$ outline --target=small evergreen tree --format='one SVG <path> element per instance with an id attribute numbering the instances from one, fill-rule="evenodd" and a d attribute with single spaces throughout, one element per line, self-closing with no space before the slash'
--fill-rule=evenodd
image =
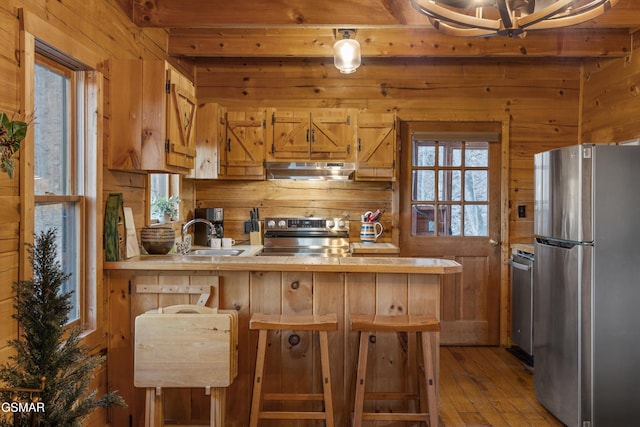
<path id="1" fill-rule="evenodd" d="M 80 343 L 81 326 L 64 329 L 72 305 L 70 301 L 71 293 L 61 293 L 62 286 L 69 276 L 62 271 L 56 254 L 56 229 L 41 232 L 36 238 L 35 244 L 29 246 L 30 261 L 33 268 L 33 279 L 13 283 L 15 298 L 13 318 L 17 320 L 20 328 L 19 337 L 8 343 L 16 352 L 0 369 L 0 378 L 8 388 L 40 388 L 41 378 L 45 377 L 44 391 L 38 394 L 44 406 L 44 412 L 34 413 L 16 413 L 19 427 L 31 425 L 31 416 L 35 414 L 35 425 L 41 427 L 66 427 L 79 426 L 95 407 L 124 406 L 124 401 L 115 391 L 98 398 L 97 391 L 87 390 L 96 370 L 104 362 L 104 357 L 88 355 L 88 348 Z M 0 412 L 0 426 L 15 425 L 11 415 Z M 1 397 L 3 402 L 9 402 L 13 396 L 5 392 Z M 28 401 L 29 395 L 19 396 L 22 401 Z"/>

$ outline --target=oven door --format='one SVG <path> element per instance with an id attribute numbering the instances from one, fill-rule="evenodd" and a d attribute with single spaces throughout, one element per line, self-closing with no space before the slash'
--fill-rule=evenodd
<path id="1" fill-rule="evenodd" d="M 265 256 L 270 255 L 293 256 L 349 256 L 349 237 L 338 233 L 318 232 L 309 233 L 293 232 L 276 232 L 274 233 L 265 233 L 264 248 L 260 255 Z"/>

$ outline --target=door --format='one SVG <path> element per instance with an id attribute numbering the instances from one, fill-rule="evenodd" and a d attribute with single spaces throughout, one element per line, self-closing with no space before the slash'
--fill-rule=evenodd
<path id="1" fill-rule="evenodd" d="M 462 265 L 464 272 L 444 278 L 441 293 L 441 340 L 442 344 L 499 345 L 500 301 L 500 163 L 501 147 L 499 134 L 501 123 L 459 123 L 403 122 L 401 128 L 401 145 L 400 235 L 401 256 L 438 257 L 456 260 Z"/>
<path id="2" fill-rule="evenodd" d="M 581 316 L 580 307 L 590 306 L 589 283 L 589 273 L 592 248 L 588 246 L 565 244 L 561 246 L 554 246 L 535 242 L 534 284 L 534 325 L 535 391 L 537 399 L 561 421 L 567 425 L 580 425 L 580 367 L 583 363 L 581 356 L 587 356 L 590 343 L 588 334 L 581 337 L 580 330 L 582 322 L 588 330 L 589 316 Z M 585 386 L 590 380 L 585 376 Z"/>

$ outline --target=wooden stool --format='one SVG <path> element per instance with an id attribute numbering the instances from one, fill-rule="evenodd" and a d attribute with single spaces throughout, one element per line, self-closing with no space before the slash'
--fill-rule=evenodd
<path id="1" fill-rule="evenodd" d="M 398 315 L 388 316 L 351 314 L 351 331 L 360 331 L 360 339 L 354 411 L 354 427 L 360 427 L 363 420 L 386 420 L 418 421 L 427 423 L 431 427 L 438 427 L 438 415 L 436 389 L 436 381 L 433 362 L 434 350 L 440 327 L 439 321 L 432 315 L 422 315 L 406 316 Z M 376 332 L 415 332 L 421 341 L 424 370 L 424 378 L 427 390 L 428 405 L 426 404 L 422 392 L 423 388 L 418 384 L 419 390 L 417 395 L 395 392 L 378 393 L 370 392 L 365 393 L 369 339 Z M 399 412 L 387 413 L 364 412 L 364 400 L 405 400 L 403 399 L 420 400 L 420 413 L 403 413 Z M 416 358 L 419 353 L 416 349 Z"/>
<path id="2" fill-rule="evenodd" d="M 327 427 L 334 426 L 327 330 L 337 330 L 337 318 L 335 314 L 321 315 L 268 315 L 257 313 L 252 316 L 249 326 L 250 330 L 259 330 L 259 334 L 250 422 L 250 427 L 257 427 L 259 419 L 309 419 L 324 420 Z M 264 369 L 267 341 L 267 332 L 270 330 L 318 331 L 319 336 L 323 390 L 323 394 L 277 393 L 273 393 L 263 396 L 262 392 Z M 263 400 L 324 401 L 324 412 L 298 411 L 262 411 Z"/>

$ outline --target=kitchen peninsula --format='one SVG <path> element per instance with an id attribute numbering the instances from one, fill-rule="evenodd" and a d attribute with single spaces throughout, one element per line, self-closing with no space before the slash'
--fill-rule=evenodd
<path id="1" fill-rule="evenodd" d="M 133 363 L 134 321 L 137 316 L 152 309 L 179 304 L 194 304 L 204 298 L 207 306 L 238 310 L 238 375 L 226 392 L 226 426 L 243 426 L 248 424 L 257 338 L 257 334 L 250 333 L 248 325 L 251 315 L 258 312 L 273 314 L 319 314 L 336 313 L 339 324 L 338 331 L 329 333 L 329 341 L 335 422 L 337 426 L 349 426 L 357 358 L 358 336 L 349 329 L 350 314 L 433 314 L 439 317 L 440 289 L 443 276 L 461 272 L 461 265 L 452 260 L 425 258 L 350 257 L 194 257 L 178 255 L 136 257 L 126 261 L 104 263 L 109 292 L 109 359 L 120 369 L 109 374 L 109 385 L 125 397 L 130 407 L 113 410 L 113 425 L 126 425 L 132 416 L 134 425 L 143 425 L 145 391 L 133 387 Z M 269 385 L 293 392 L 320 390 L 319 376 L 309 374 L 318 372 L 319 360 L 311 334 L 305 331 L 288 331 L 270 335 L 267 351 L 269 355 L 266 370 Z M 399 390 L 407 386 L 405 349 L 416 344 L 413 336 L 387 334 L 376 338 L 377 357 L 372 361 L 374 384 L 384 382 L 385 387 Z M 173 389 L 165 391 L 165 418 L 181 424 L 205 424 L 209 416 L 208 398 L 201 389 Z M 395 410 L 400 403 L 392 402 L 377 409 L 384 411 Z"/>

